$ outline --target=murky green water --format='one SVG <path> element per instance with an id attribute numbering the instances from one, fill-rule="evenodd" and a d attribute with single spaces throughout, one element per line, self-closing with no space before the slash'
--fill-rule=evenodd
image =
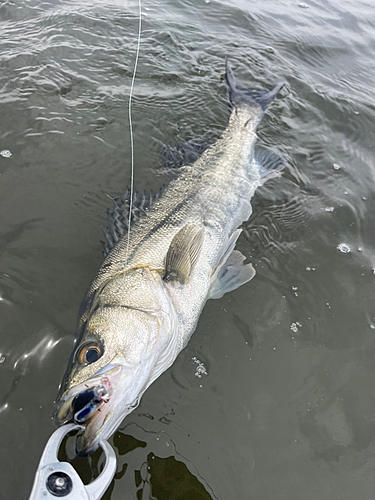
<path id="1" fill-rule="evenodd" d="M 238 247 L 258 271 L 254 280 L 220 300 L 208 302 L 191 342 L 174 363 L 146 392 L 138 409 L 127 417 L 111 441 L 118 455 L 118 471 L 105 499 L 198 500 L 244 498 L 260 500 L 332 500 L 373 499 L 375 488 L 375 273 L 374 105 L 375 5 L 369 1 L 265 1 L 143 0 L 144 15 L 141 51 L 133 101 L 135 144 L 135 183 L 138 189 L 157 189 L 164 181 L 157 168 L 159 144 L 205 135 L 216 138 L 228 120 L 223 61 L 228 56 L 239 78 L 259 88 L 285 79 L 286 86 L 259 128 L 259 143 L 280 150 L 289 161 L 281 179 L 274 179 L 256 193 L 253 215 L 241 237 Z M 54 399 L 71 349 L 78 306 L 102 259 L 100 241 L 111 196 L 124 190 L 129 181 L 130 152 L 127 103 L 135 55 L 137 28 L 137 1 L 76 1 L 6 0 L 0 3 L 0 151 L 9 150 L 12 156 L 0 156 L 0 327 L 0 453 L 1 479 L 0 498 L 27 499 L 40 454 L 55 425 L 53 421 Z M 74 462 L 87 482 L 98 473 L 103 460 L 99 453 L 88 459 Z M 201 362 L 207 373 L 196 377 Z"/>

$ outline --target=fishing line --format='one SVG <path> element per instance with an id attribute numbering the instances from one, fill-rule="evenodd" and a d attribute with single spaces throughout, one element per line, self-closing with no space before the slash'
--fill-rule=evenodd
<path id="1" fill-rule="evenodd" d="M 127 258 L 128 258 L 130 239 L 131 219 L 133 204 L 134 178 L 134 142 L 133 138 L 132 117 L 131 111 L 133 90 L 137 67 L 140 49 L 141 36 L 142 20 L 141 0 L 138 0 L 139 12 L 138 38 L 136 55 L 134 69 L 131 84 L 129 96 L 128 112 L 129 120 L 130 135 L 131 155 L 131 175 L 130 192 L 129 211 L 128 224 L 127 247 Z"/>

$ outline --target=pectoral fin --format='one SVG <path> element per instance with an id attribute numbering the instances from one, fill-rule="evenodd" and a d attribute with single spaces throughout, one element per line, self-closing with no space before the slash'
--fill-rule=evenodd
<path id="1" fill-rule="evenodd" d="M 168 250 L 166 257 L 164 281 L 177 281 L 183 284 L 187 281 L 192 272 L 200 253 L 203 241 L 204 229 L 194 225 L 186 225 L 175 235 Z"/>
<path id="2" fill-rule="evenodd" d="M 223 253 L 222 257 L 211 279 L 211 283 L 208 294 L 208 299 L 219 299 L 226 293 L 234 290 L 252 279 L 256 273 L 252 265 L 248 264 L 244 265 L 245 256 L 239 251 L 233 249 L 242 230 L 238 229 L 233 234 L 228 243 L 227 247 Z"/>

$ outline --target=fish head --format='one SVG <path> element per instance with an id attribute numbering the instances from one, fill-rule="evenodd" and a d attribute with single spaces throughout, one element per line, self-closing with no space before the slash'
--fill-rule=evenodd
<path id="1" fill-rule="evenodd" d="M 84 425 L 84 432 L 77 437 L 76 450 L 78 455 L 83 456 L 89 455 L 99 447 L 100 441 L 107 439 L 111 436 L 126 415 L 136 408 L 144 391 L 174 360 L 175 350 L 172 333 L 174 329 L 170 316 L 156 312 L 124 307 L 111 307 L 107 306 L 99 308 L 92 314 L 86 326 L 83 338 L 74 349 L 57 404 L 56 419 L 59 426 L 71 421 Z"/>

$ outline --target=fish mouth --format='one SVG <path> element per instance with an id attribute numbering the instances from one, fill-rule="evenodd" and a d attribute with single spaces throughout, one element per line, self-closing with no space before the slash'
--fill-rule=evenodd
<path id="1" fill-rule="evenodd" d="M 108 438 L 116 427 L 118 422 L 109 422 L 109 418 L 110 412 L 116 404 L 120 390 L 119 384 L 124 367 L 121 365 L 110 365 L 105 371 L 101 371 L 90 379 L 70 389 L 62 396 L 56 412 L 56 420 L 58 425 L 63 425 L 68 422 L 72 421 L 84 427 L 84 432 L 78 435 L 76 445 L 76 453 L 80 456 L 86 456 L 91 454 L 99 447 L 100 441 Z"/>

